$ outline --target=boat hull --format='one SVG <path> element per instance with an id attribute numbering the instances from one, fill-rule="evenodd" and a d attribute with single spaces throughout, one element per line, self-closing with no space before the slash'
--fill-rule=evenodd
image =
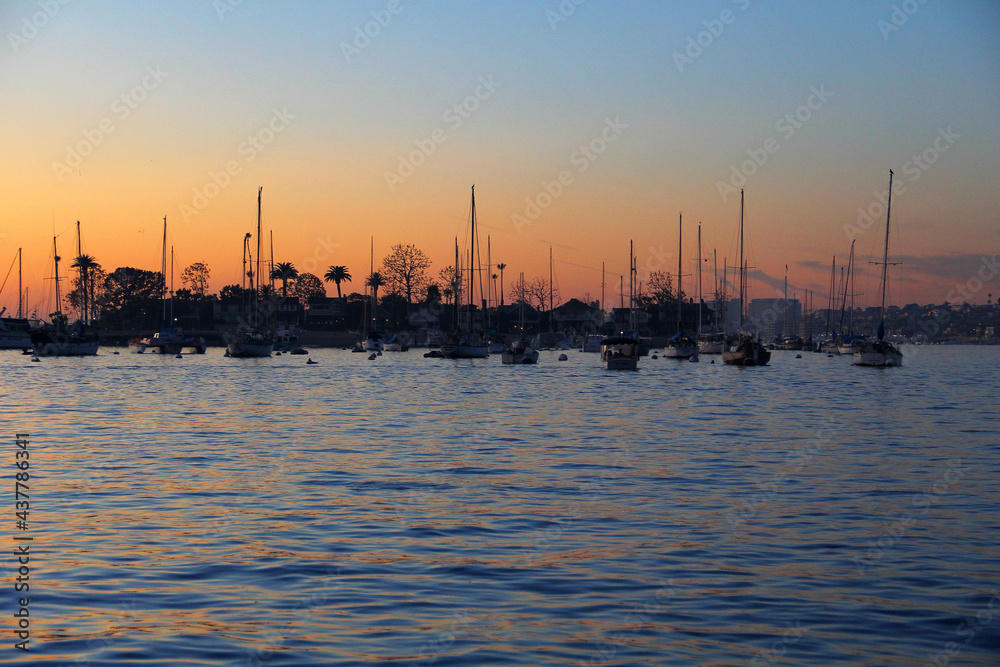
<path id="1" fill-rule="evenodd" d="M 743 366 L 747 367 L 756 366 L 766 366 L 769 362 L 771 358 L 771 352 L 758 342 L 744 342 L 733 346 L 721 354 L 724 365 Z"/>
<path id="2" fill-rule="evenodd" d="M 45 356 L 93 356 L 97 355 L 99 345 L 99 341 L 77 342 L 59 342 L 51 341 L 31 345 L 35 355 L 40 357 Z"/>
<path id="3" fill-rule="evenodd" d="M 455 359 L 476 359 L 489 357 L 489 350 L 487 345 L 476 345 L 446 344 L 441 346 L 441 352 L 443 357 Z"/>
<path id="4" fill-rule="evenodd" d="M 885 346 L 889 349 L 876 349 L 867 346 L 854 354 L 854 365 L 859 366 L 882 367 L 897 367 L 902 365 L 902 353 L 898 350 L 890 346 Z"/>
<path id="5" fill-rule="evenodd" d="M 637 370 L 637 359 L 625 357 L 623 358 L 618 358 L 603 359 L 603 367 L 607 370 Z"/>
<path id="6" fill-rule="evenodd" d="M 678 344 L 679 345 L 668 344 L 664 350 L 664 357 L 676 359 L 687 359 L 698 354 L 699 350 L 698 345 Z"/>
<path id="7" fill-rule="evenodd" d="M 723 353 L 725 348 L 725 343 L 721 341 L 707 341 L 699 343 L 699 353 L 707 355 L 719 355 Z"/>

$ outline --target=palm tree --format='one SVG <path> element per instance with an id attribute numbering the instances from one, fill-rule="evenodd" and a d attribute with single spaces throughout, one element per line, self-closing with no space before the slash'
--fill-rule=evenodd
<path id="1" fill-rule="evenodd" d="M 504 304 L 503 279 L 503 272 L 506 267 L 506 263 L 497 263 L 497 268 L 500 272 L 500 291 L 499 293 L 500 301 L 501 308 Z"/>
<path id="2" fill-rule="evenodd" d="M 352 277 L 346 266 L 335 266 L 331 265 L 324 276 L 324 280 L 328 282 L 333 282 L 336 284 L 338 292 L 338 299 L 342 299 L 341 290 L 341 282 L 352 282 Z"/>
<path id="3" fill-rule="evenodd" d="M 271 279 L 279 279 L 282 283 L 282 297 L 286 299 L 288 281 L 297 278 L 299 274 L 298 270 L 294 266 L 291 262 L 280 262 L 275 265 L 270 275 Z"/>
<path id="4" fill-rule="evenodd" d="M 78 269 L 80 273 L 80 288 L 84 297 L 81 312 L 82 321 L 87 324 L 90 311 L 90 304 L 94 298 L 93 287 L 90 280 L 91 272 L 100 269 L 100 266 L 92 256 L 88 255 L 78 255 L 71 266 Z"/>
<path id="5" fill-rule="evenodd" d="M 373 272 L 366 280 L 366 285 L 372 288 L 373 294 L 372 318 L 376 328 L 378 323 L 377 314 L 378 301 L 377 296 L 378 288 L 385 285 L 385 280 L 381 273 L 377 272 Z"/>

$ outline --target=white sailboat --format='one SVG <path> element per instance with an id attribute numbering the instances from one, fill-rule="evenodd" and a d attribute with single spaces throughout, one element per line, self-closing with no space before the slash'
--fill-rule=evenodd
<path id="1" fill-rule="evenodd" d="M 722 355 L 723 363 L 727 365 L 748 366 L 763 366 L 769 364 L 771 353 L 753 332 L 744 331 L 746 309 L 747 287 L 747 263 L 744 257 L 744 195 L 741 189 L 740 228 L 740 250 L 739 254 L 740 266 L 740 316 L 739 329 L 735 339 L 727 343 L 727 348 Z"/>
<path id="2" fill-rule="evenodd" d="M 682 213 L 679 222 L 678 264 L 677 287 L 677 332 L 668 342 L 664 350 L 664 358 L 687 359 L 697 356 L 699 350 L 697 341 L 684 331 L 682 323 L 682 311 L 683 297 L 681 288 L 682 284 Z"/>
<path id="3" fill-rule="evenodd" d="M 715 326 L 715 333 L 707 334 L 701 334 L 699 337 L 699 353 L 709 355 L 721 355 L 725 348 L 726 338 L 720 326 L 720 295 L 718 282 L 717 263 L 717 255 L 713 249 L 713 276 L 714 280 Z M 699 259 L 701 255 L 700 230 L 699 225 Z M 701 288 L 701 279 L 699 274 L 699 291 Z M 699 272 L 702 263 L 699 260 Z M 701 318 L 699 314 L 699 325 L 701 322 Z M 722 303 L 725 304 L 725 299 L 722 299 Z"/>
<path id="4" fill-rule="evenodd" d="M 243 322 L 233 334 L 228 335 L 226 356 L 237 358 L 260 358 L 271 357 L 273 346 L 273 334 L 263 330 L 264 318 L 260 308 L 259 286 L 254 280 L 255 275 L 259 281 L 260 265 L 261 205 L 262 187 L 258 189 L 258 197 L 256 259 L 250 253 L 249 242 L 250 234 L 245 235 L 243 247 L 244 276 L 249 278 L 249 290 L 253 303 L 252 312 L 243 314 Z M 248 259 L 251 265 L 249 273 L 245 270 Z M 248 316 L 251 322 L 246 322 Z"/>
<path id="5" fill-rule="evenodd" d="M 898 348 L 885 339 L 885 305 L 888 259 L 888 253 L 893 172 L 890 168 L 889 190 L 887 206 L 887 217 L 884 250 L 882 265 L 880 320 L 876 340 L 865 342 L 859 351 L 854 353 L 854 365 L 861 366 L 892 367 L 901 365 L 903 356 Z"/>

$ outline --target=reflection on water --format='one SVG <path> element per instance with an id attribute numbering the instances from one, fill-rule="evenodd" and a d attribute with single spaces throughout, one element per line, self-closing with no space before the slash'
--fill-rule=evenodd
<path id="1" fill-rule="evenodd" d="M 1000 413 L 995 398 L 997 348 L 910 348 L 904 368 L 852 369 L 847 359 L 776 352 L 771 368 L 747 369 L 643 358 L 638 373 L 603 372 L 595 355 L 571 352 L 566 363 L 545 352 L 538 367 L 501 366 L 498 361 L 425 360 L 417 350 L 370 360 L 341 351 L 313 351 L 319 366 L 289 355 L 267 360 L 222 359 L 220 351 L 179 359 L 124 354 L 31 363 L 17 353 L 0 353 L 4 380 L 2 432 L 31 432 L 33 507 L 32 659 L 80 664 L 201 663 L 300 665 L 377 663 L 450 664 L 924 664 L 943 654 L 950 664 L 988 664 L 1000 660 L 1000 557 L 995 536 L 1000 533 Z"/>

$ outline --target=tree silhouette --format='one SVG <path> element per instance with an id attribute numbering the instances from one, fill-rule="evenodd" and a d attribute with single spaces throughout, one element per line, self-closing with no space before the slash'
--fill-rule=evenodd
<path id="1" fill-rule="evenodd" d="M 346 266 L 337 266 L 331 265 L 326 273 L 325 272 L 324 279 L 328 282 L 335 282 L 337 289 L 338 299 L 342 299 L 341 288 L 341 282 L 351 282 L 352 278 L 351 274 Z"/>
<path id="2" fill-rule="evenodd" d="M 299 272 L 291 262 L 283 262 L 275 264 L 270 276 L 271 279 L 277 279 L 282 281 L 282 298 L 287 297 L 288 281 L 299 277 Z"/>

